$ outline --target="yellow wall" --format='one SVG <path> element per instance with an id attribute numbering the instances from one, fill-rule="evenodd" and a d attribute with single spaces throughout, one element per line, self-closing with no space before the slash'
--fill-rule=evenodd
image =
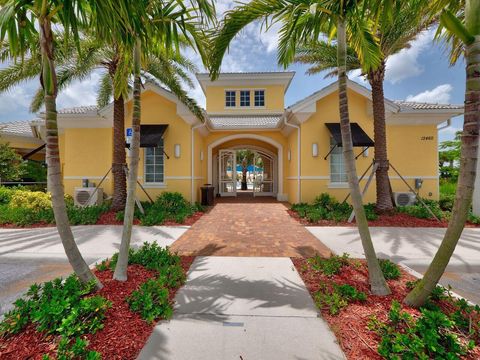
<path id="1" fill-rule="evenodd" d="M 330 151 L 330 135 L 324 123 L 331 122 L 339 122 L 338 97 L 336 92 L 317 102 L 317 112 L 310 117 L 302 126 L 301 132 L 302 154 L 302 176 L 301 187 L 302 201 L 311 202 L 319 193 L 328 192 L 342 201 L 348 193 L 348 187 L 338 188 L 331 184 L 329 179 L 330 169 L 329 158 L 324 160 L 325 155 Z M 438 199 L 438 180 L 432 177 L 437 177 L 437 131 L 435 125 L 413 126 L 387 126 L 387 137 L 388 155 L 391 163 L 406 179 L 413 188 L 415 177 L 428 177 L 424 182 L 420 194 L 427 198 Z M 350 120 L 359 124 L 366 133 L 373 139 L 373 119 L 368 114 L 368 100 L 355 92 L 348 91 L 349 101 Z M 374 151 L 370 148 L 366 157 L 360 156 L 356 162 L 358 176 L 362 174 L 373 161 Z M 400 181 L 397 175 L 390 170 L 393 191 L 408 191 L 408 187 Z M 364 201 L 369 202 L 375 201 L 375 187 L 373 182 L 366 195 Z M 312 143 L 318 143 L 319 149 L 319 157 L 312 157 Z M 433 140 L 421 140 L 421 137 L 433 136 Z M 363 148 L 355 148 L 355 154 L 359 154 Z M 368 174 L 361 183 L 362 189 L 368 177 Z"/>
<path id="2" fill-rule="evenodd" d="M 206 89 L 206 108 L 208 112 L 236 113 L 241 112 L 252 113 L 265 110 L 269 111 L 282 112 L 284 111 L 284 91 L 285 89 L 283 85 L 265 85 L 267 86 L 247 87 L 240 87 L 208 86 Z M 225 108 L 225 90 L 236 90 L 236 108 Z M 265 107 L 254 107 L 254 90 L 265 90 Z M 240 90 L 250 90 L 250 99 L 251 107 L 240 107 Z"/>
<path id="3" fill-rule="evenodd" d="M 19 154 L 24 155 L 37 148 L 41 146 L 44 142 L 39 139 L 13 135 L 3 133 L 0 133 L 0 144 L 8 143 L 9 146 L 17 151 Z M 29 158 L 33 160 L 44 161 L 45 159 L 45 150 L 41 150 L 43 151 L 37 153 Z"/>
<path id="4" fill-rule="evenodd" d="M 262 147 L 277 154 L 277 148 L 265 141 L 249 138 L 249 136 L 258 136 L 273 140 L 282 146 L 283 163 L 279 164 L 283 171 L 283 187 L 282 194 L 286 194 L 290 202 L 311 201 L 322 192 L 328 192 L 342 201 L 349 191 L 346 186 L 340 187 L 330 184 L 330 163 L 324 157 L 330 149 L 330 135 L 325 125 L 326 122 L 339 122 L 337 94 L 334 93 L 316 102 L 317 112 L 301 125 L 301 200 L 297 196 L 298 183 L 297 178 L 297 130 L 293 129 L 286 138 L 280 131 L 214 131 L 205 136 L 201 135 L 197 129 L 194 133 L 194 201 L 200 201 L 200 187 L 208 181 L 208 149 L 210 144 L 222 142 L 212 148 L 212 156 L 218 149 L 244 145 L 252 145 Z M 191 173 L 192 159 L 191 126 L 177 115 L 176 104 L 152 91 L 147 90 L 142 95 L 142 124 L 169 124 L 164 137 L 165 150 L 171 159 L 165 159 L 165 184 L 147 184 L 143 183 L 144 165 L 144 151 L 142 148 L 139 171 L 139 179 L 153 199 L 164 191 L 179 191 L 190 201 L 192 184 Z M 424 177 L 424 183 L 420 193 L 422 197 L 438 199 L 437 156 L 437 131 L 435 125 L 412 126 L 387 125 L 388 149 L 390 161 L 413 187 L 415 177 Z M 88 177 L 92 181 L 98 183 L 111 166 L 112 158 L 112 128 L 75 129 L 67 128 L 60 137 L 60 147 L 66 192 L 72 195 L 74 187 L 81 186 L 81 178 Z M 351 121 L 359 124 L 373 140 L 373 121 L 369 111 L 369 101 L 355 92 L 349 91 L 349 100 Z M 211 86 L 207 88 L 207 105 L 210 111 L 223 111 L 224 98 L 223 91 L 228 88 Z M 279 86 L 267 87 L 266 100 L 269 110 L 276 108 L 283 111 L 283 88 Z M 362 174 L 372 162 L 374 153 L 373 149 L 369 149 L 368 157 L 360 156 L 357 161 L 357 174 Z M 391 171 L 393 191 L 408 191 L 404 183 Z M 365 198 L 365 202 L 372 202 L 375 198 L 375 187 L 373 182 Z M 132 106 L 131 102 L 126 104 L 126 127 L 130 127 Z M 111 173 L 102 187 L 108 195 L 112 194 Z M 181 155 L 178 160 L 174 155 L 174 144 L 181 144 Z M 312 143 L 317 143 L 319 147 L 319 157 L 312 157 Z M 143 200 L 147 199 L 146 195 L 138 188 L 138 197 Z M 243 137 L 221 142 L 228 137 L 233 135 Z M 362 148 L 355 148 L 355 154 L 361 153 Z M 289 149 L 291 153 L 291 160 L 287 160 Z M 203 152 L 203 160 L 199 159 Z"/>

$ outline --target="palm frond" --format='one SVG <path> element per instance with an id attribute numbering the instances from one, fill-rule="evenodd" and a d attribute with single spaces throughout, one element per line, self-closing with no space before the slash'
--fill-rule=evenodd
<path id="1" fill-rule="evenodd" d="M 13 63 L 9 66 L 0 70 L 0 92 L 6 91 L 22 83 L 35 78 L 40 74 L 41 68 L 41 64 L 38 58 L 28 58 L 21 62 Z"/>
<path id="2" fill-rule="evenodd" d="M 113 95 L 113 80 L 111 76 L 108 72 L 104 72 L 101 77 L 99 86 L 97 92 L 97 105 L 101 108 L 107 106 L 110 102 L 111 99 Z"/>

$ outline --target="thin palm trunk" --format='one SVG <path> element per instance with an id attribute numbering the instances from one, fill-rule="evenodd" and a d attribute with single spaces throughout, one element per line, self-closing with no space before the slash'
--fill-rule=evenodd
<path id="1" fill-rule="evenodd" d="M 127 197 L 126 201 L 122 237 L 118 259 L 113 278 L 120 281 L 127 281 L 127 276 L 128 259 L 132 230 L 134 216 L 136 184 L 138 175 L 138 169 L 140 149 L 140 133 L 141 111 L 141 73 L 140 69 L 141 53 L 141 41 L 137 39 L 134 50 L 134 77 L 133 100 L 132 128 L 133 132 L 131 147 L 130 169 L 128 175 Z"/>
<path id="2" fill-rule="evenodd" d="M 465 56 L 466 60 L 466 83 L 464 123 L 462 135 L 461 160 L 455 200 L 450 221 L 442 242 L 435 256 L 427 270 L 423 278 L 404 300 L 406 304 L 417 308 L 424 304 L 442 276 L 454 251 L 465 225 L 472 201 L 477 166 L 478 148 L 480 124 L 480 34 L 476 34 L 475 39 L 472 44 L 466 46 Z M 480 13 L 480 0 L 471 0 L 470 7 L 466 7 L 466 19 L 470 16 L 475 17 L 474 13 L 468 14 L 467 9 Z"/>
<path id="3" fill-rule="evenodd" d="M 96 288 L 99 289 L 103 286 L 94 275 L 83 258 L 75 242 L 74 237 L 69 222 L 64 195 L 58 143 L 58 130 L 56 104 L 57 90 L 57 80 L 54 62 L 53 51 L 53 37 L 50 20 L 46 16 L 39 19 L 40 31 L 40 40 L 42 63 L 42 68 L 41 81 L 45 94 L 46 149 L 46 156 L 48 168 L 48 188 L 52 196 L 52 205 L 57 229 L 68 259 L 75 273 L 82 282 L 88 282 L 92 280 L 96 281 Z"/>
<path id="4" fill-rule="evenodd" d="M 380 268 L 379 264 L 371 238 L 365 213 L 362 201 L 362 197 L 356 170 L 355 157 L 353 147 L 349 117 L 347 90 L 346 59 L 346 33 L 344 20 L 340 19 L 338 22 L 337 33 L 337 41 L 338 45 L 337 50 L 339 86 L 339 102 L 342 145 L 352 203 L 355 213 L 356 221 L 365 255 L 367 261 L 371 291 L 374 295 L 389 295 L 390 291 Z"/>
<path id="5" fill-rule="evenodd" d="M 113 111 L 113 146 L 114 144 L 112 170 L 113 176 L 113 188 L 112 210 L 117 211 L 124 210 L 125 206 L 127 193 L 126 182 L 126 175 L 124 169 L 126 164 L 125 141 L 125 127 L 124 123 L 125 119 L 124 110 L 124 100 L 122 94 L 118 98 L 114 98 Z"/>
<path id="6" fill-rule="evenodd" d="M 389 212 L 393 210 L 393 205 L 390 190 L 389 177 L 388 179 L 389 162 L 387 154 L 387 144 L 386 133 L 384 95 L 383 85 L 385 70 L 385 63 L 383 60 L 378 68 L 369 72 L 368 77 L 372 90 L 373 114 L 374 121 L 375 159 L 378 165 L 376 172 L 376 210 L 381 213 Z"/>

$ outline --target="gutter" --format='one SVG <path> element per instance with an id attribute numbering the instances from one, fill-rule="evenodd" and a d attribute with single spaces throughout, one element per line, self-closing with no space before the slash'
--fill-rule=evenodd
<path id="1" fill-rule="evenodd" d="M 446 122 L 446 125 L 444 125 L 437 127 L 437 131 L 439 131 L 447 128 L 451 126 L 451 123 L 452 121 L 450 117 Z"/>
<path id="2" fill-rule="evenodd" d="M 194 151 L 195 147 L 194 138 L 194 131 L 199 128 L 206 126 L 206 119 L 205 122 L 201 122 L 201 123 L 191 127 L 191 201 L 192 205 L 195 201 L 194 202 L 194 197 L 195 189 L 194 191 L 195 185 L 194 187 L 195 179 L 195 175 L 194 177 L 195 172 L 194 159 Z"/>
<path id="3" fill-rule="evenodd" d="M 292 124 L 288 122 L 287 118 L 290 113 L 291 115 L 291 112 L 287 112 L 284 116 L 284 124 L 293 128 L 297 129 L 297 200 L 299 204 L 301 201 L 301 129 L 299 125 Z"/>

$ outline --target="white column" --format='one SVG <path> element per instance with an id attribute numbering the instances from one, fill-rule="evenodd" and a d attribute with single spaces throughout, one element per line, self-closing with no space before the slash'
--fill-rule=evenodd
<path id="1" fill-rule="evenodd" d="M 475 188 L 473 196 L 473 213 L 478 216 L 480 216 L 480 161 L 477 161 L 477 174 L 475 182 Z"/>

